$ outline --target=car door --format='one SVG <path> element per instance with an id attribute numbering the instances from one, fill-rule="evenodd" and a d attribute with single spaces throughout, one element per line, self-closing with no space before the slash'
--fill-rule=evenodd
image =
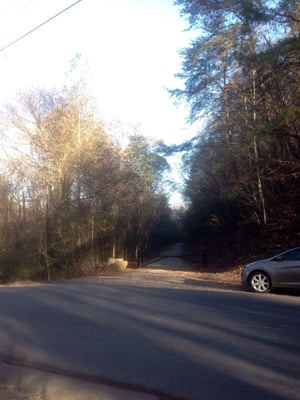
<path id="1" fill-rule="evenodd" d="M 300 287 L 300 247 L 299 249 L 295 249 L 285 253 L 275 258 L 271 261 L 275 261 L 277 263 L 276 268 L 276 281 L 277 285 L 281 286 L 292 287 Z"/>

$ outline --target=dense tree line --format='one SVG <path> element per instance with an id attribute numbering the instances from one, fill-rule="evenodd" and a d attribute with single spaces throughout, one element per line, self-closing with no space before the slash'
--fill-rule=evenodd
<path id="1" fill-rule="evenodd" d="M 173 95 L 190 103 L 191 121 L 206 117 L 206 126 L 199 134 L 198 141 L 186 164 L 187 176 L 185 195 L 190 205 L 186 221 L 188 227 L 194 238 L 203 238 L 203 232 L 221 236 L 236 236 L 237 241 L 241 241 L 241 231 L 249 231 L 253 240 L 265 231 L 265 237 L 275 244 L 285 247 L 296 244 L 299 240 L 300 190 L 300 41 L 300 7 L 298 2 L 293 0 L 270 1 L 250 0 L 241 1 L 233 0 L 176 0 L 175 3 L 199 35 L 188 48 L 182 50 L 182 71 L 178 74 L 184 83 L 184 89 L 173 90 Z M 260 245 L 266 244 L 260 238 Z"/>
<path id="2" fill-rule="evenodd" d="M 90 274 L 102 267 L 108 257 L 136 258 L 152 243 L 159 245 L 176 232 L 164 190 L 164 173 L 169 167 L 163 155 L 175 151 L 186 152 L 185 161 L 186 184 L 184 193 L 188 204 L 185 219 L 186 230 L 199 242 L 220 242 L 226 238 L 242 247 L 245 238 L 248 249 L 251 242 L 285 247 L 299 243 L 300 205 L 300 86 L 300 6 L 296 0 L 277 0 L 266 2 L 259 0 L 174 0 L 176 4 L 198 34 L 189 47 L 182 50 L 182 70 L 178 75 L 184 83 L 184 88 L 172 91 L 174 96 L 190 103 L 190 121 L 205 119 L 206 125 L 195 140 L 167 148 L 162 142 L 157 146 L 137 133 L 127 138 L 126 144 L 120 142 L 107 124 L 101 120 L 92 100 L 79 83 L 57 90 L 32 90 L 20 94 L 1 110 L 1 136 L 8 159 L 7 165 L 2 164 L 0 176 L 0 280 L 53 278 Z"/>
<path id="3" fill-rule="evenodd" d="M 134 132 L 123 145 L 105 123 L 97 117 L 98 113 L 90 96 L 86 95 L 80 84 L 58 90 L 32 90 L 20 94 L 2 109 L 1 122 L 1 134 L 9 160 L 0 177 L 0 280 L 5 281 L 20 279 L 52 279 L 91 273 L 102 267 L 108 257 L 124 257 L 128 259 L 136 259 L 139 252 L 148 246 L 153 229 L 170 218 L 167 198 L 163 191 L 164 172 L 168 167 L 167 161 L 156 153 L 154 143 Z"/>

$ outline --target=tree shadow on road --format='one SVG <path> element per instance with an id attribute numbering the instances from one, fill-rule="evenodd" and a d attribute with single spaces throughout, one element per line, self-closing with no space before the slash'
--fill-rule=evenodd
<path id="1" fill-rule="evenodd" d="M 242 286 L 243 285 L 238 284 L 222 282 L 210 281 L 209 280 L 197 279 L 186 278 L 183 283 L 187 285 L 196 286 L 204 290 L 208 290 L 227 291 L 240 291 L 244 290 Z"/>

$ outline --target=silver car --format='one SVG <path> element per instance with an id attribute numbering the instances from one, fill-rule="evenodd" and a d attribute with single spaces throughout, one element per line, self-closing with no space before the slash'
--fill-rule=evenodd
<path id="1" fill-rule="evenodd" d="M 281 253 L 269 258 L 253 262 L 245 265 L 242 272 L 242 283 L 250 288 L 255 292 L 260 293 L 264 293 L 268 292 L 272 289 L 279 288 L 289 288 L 300 289 L 300 246 Z"/>

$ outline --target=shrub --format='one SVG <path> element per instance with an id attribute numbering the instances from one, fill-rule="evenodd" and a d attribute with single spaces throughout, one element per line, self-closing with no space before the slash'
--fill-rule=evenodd
<path id="1" fill-rule="evenodd" d="M 128 265 L 128 262 L 121 258 L 109 258 L 105 266 L 105 270 L 115 272 L 121 272 L 125 271 Z"/>

